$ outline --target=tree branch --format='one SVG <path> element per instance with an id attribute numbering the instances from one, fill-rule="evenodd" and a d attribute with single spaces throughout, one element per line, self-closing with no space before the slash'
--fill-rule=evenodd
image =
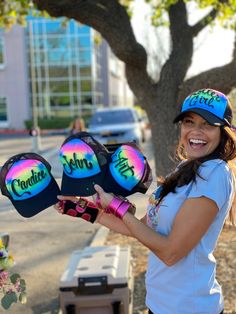
<path id="1" fill-rule="evenodd" d="M 202 28 L 203 29 L 212 22 L 216 18 L 218 13 L 219 13 L 219 4 L 226 4 L 230 1 L 226 0 L 219 0 L 217 4 L 217 8 L 213 8 L 209 13 L 200 20 L 193 26 L 192 27 L 192 33 L 195 38 L 201 30 L 202 32 Z"/>
<path id="2" fill-rule="evenodd" d="M 192 33 L 195 38 L 201 30 L 202 31 L 207 25 L 208 25 L 217 17 L 218 11 L 219 10 L 214 9 L 205 16 L 200 20 L 193 26 L 192 27 Z"/>
<path id="3" fill-rule="evenodd" d="M 43 0 L 45 1 L 37 0 L 33 0 L 39 10 L 45 10 L 52 16 L 56 17 L 63 16 L 74 19 L 83 24 L 90 26 L 98 31 L 106 39 L 116 56 L 125 63 L 146 69 L 147 61 L 147 57 L 145 49 L 136 41 L 128 15 L 124 7 L 119 4 L 118 0 Z"/>
<path id="4" fill-rule="evenodd" d="M 170 6 L 169 13 L 170 28 L 170 32 L 172 44 L 172 50 L 169 58 L 166 62 L 162 69 L 160 77 L 160 84 L 166 84 L 166 80 L 171 81 L 174 86 L 178 86 L 182 82 L 191 63 L 193 52 L 193 40 L 190 26 L 188 25 L 187 16 L 186 4 L 183 0 L 179 0 L 178 2 Z"/>
<path id="5" fill-rule="evenodd" d="M 225 65 L 220 67 L 216 67 L 207 71 L 201 73 L 183 82 L 180 89 L 178 102 L 181 102 L 188 95 L 194 90 L 196 90 L 209 87 L 214 89 L 219 90 L 226 94 L 228 94 L 236 85 L 236 39 L 234 45 L 233 58 L 231 62 Z"/>

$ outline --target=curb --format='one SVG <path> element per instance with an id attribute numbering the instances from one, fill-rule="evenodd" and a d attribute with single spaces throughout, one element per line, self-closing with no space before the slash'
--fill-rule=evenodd
<path id="1" fill-rule="evenodd" d="M 101 226 L 97 231 L 92 240 L 90 243 L 90 246 L 94 247 L 96 246 L 100 246 L 104 245 L 104 243 L 108 234 L 110 230 L 107 228 L 103 226 Z"/>

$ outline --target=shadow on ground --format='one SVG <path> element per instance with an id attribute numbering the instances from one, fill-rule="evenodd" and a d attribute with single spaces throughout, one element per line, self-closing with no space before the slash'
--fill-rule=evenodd
<path id="1" fill-rule="evenodd" d="M 45 304 L 37 304 L 32 307 L 32 313 L 35 314 L 58 314 L 59 312 L 59 302 L 58 298 L 54 298 L 56 299 L 52 299 L 49 303 Z"/>

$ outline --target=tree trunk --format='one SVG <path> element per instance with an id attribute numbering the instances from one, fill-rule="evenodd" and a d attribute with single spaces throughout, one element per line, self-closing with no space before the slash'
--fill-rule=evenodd
<path id="1" fill-rule="evenodd" d="M 152 138 L 154 153 L 156 172 L 156 176 L 164 176 L 173 169 L 176 162 L 175 155 L 175 148 L 177 144 L 178 138 L 178 126 L 174 125 L 172 122 L 176 114 L 176 102 L 174 92 L 168 92 L 168 98 L 166 95 L 166 90 L 159 90 L 155 98 L 151 97 L 146 105 L 149 118 L 151 126 L 152 134 Z M 162 110 L 157 110 L 157 108 L 162 108 Z"/>

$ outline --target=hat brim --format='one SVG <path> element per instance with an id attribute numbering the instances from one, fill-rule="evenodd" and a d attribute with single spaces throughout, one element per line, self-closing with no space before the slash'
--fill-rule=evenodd
<path id="1" fill-rule="evenodd" d="M 16 201 L 11 198 L 11 201 L 13 205 L 20 215 L 26 218 L 28 218 L 32 217 L 58 202 L 57 195 L 60 195 L 61 193 L 58 185 L 54 178 L 52 177 L 50 182 L 46 189 L 41 192 L 37 195 L 33 196 L 32 198 L 21 200 Z"/>
<path id="2" fill-rule="evenodd" d="M 210 112 L 203 109 L 197 108 L 192 108 L 188 110 L 186 110 L 178 115 L 176 117 L 173 121 L 173 123 L 177 123 L 177 122 L 182 120 L 186 114 L 187 113 L 191 112 L 195 113 L 199 115 L 204 119 L 210 124 L 214 126 L 223 126 L 227 124 L 226 121 L 220 119 Z"/>
<path id="3" fill-rule="evenodd" d="M 91 196 L 97 193 L 94 187 L 95 184 L 102 185 L 103 180 L 104 182 L 105 173 L 102 171 L 97 175 L 89 177 L 78 179 L 80 178 L 72 178 L 68 176 L 63 172 L 62 180 L 61 185 L 61 192 L 63 195 L 70 196 Z"/>

